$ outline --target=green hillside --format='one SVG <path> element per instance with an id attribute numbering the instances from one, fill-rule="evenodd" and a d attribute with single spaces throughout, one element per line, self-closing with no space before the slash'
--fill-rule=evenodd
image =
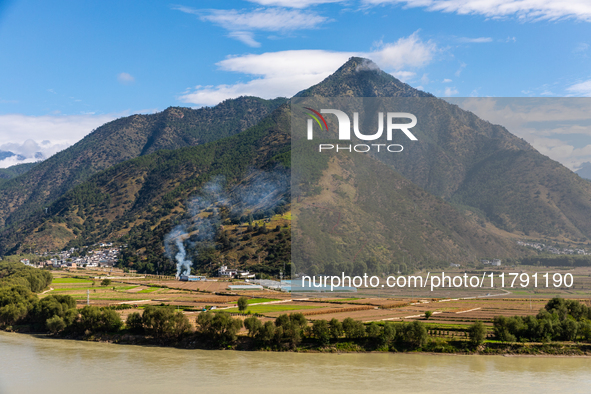
<path id="1" fill-rule="evenodd" d="M 85 182 L 75 187 L 49 206 L 48 214 L 40 213 L 16 228 L 8 229 L 0 233 L 0 254 L 9 254 L 17 251 L 28 245 L 42 251 L 87 245 L 104 240 L 118 241 L 129 244 L 134 256 L 126 256 L 137 265 L 149 265 L 150 270 L 169 271 L 174 266 L 163 254 L 163 237 L 187 216 L 189 197 L 193 196 L 210 180 L 217 176 L 224 176 L 229 186 L 239 183 L 251 168 L 273 168 L 281 162 L 281 154 L 289 151 L 289 143 L 287 106 L 281 106 L 256 126 L 241 134 L 206 144 L 173 150 L 163 150 L 121 163 L 95 175 Z"/>
<path id="2" fill-rule="evenodd" d="M 409 272 L 426 267 L 448 268 L 450 262 L 471 263 L 485 256 L 496 256 L 500 258 L 524 256 L 524 251 L 494 226 L 484 224 L 480 218 L 468 211 L 461 212 L 445 201 L 426 192 L 403 177 L 392 168 L 368 156 L 348 153 L 332 155 L 314 187 L 306 193 L 294 195 L 292 206 L 293 219 L 292 230 L 293 253 L 298 272 L 314 272 L 337 275 L 341 272 L 358 275 L 365 273 L 380 274 L 384 272 Z"/>
<path id="3" fill-rule="evenodd" d="M 40 163 L 21 176 L 0 184 L 0 228 L 7 227 L 26 219 L 35 212 L 41 210 L 75 186 L 100 171 L 130 159 L 165 149 L 169 150 L 206 143 L 237 134 L 256 124 L 285 100 L 283 99 L 267 100 L 251 97 L 242 97 L 237 99 L 227 100 L 215 107 L 196 109 L 171 107 L 162 112 L 150 115 L 134 115 L 112 121 L 98 128 L 76 144 Z"/>
<path id="4" fill-rule="evenodd" d="M 26 173 L 38 163 L 25 163 L 23 164 L 19 164 L 6 168 L 0 168 L 0 179 L 5 180 L 11 179 Z"/>

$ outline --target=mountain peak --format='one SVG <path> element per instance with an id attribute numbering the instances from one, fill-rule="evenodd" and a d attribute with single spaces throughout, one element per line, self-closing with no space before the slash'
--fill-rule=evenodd
<path id="1" fill-rule="evenodd" d="M 383 73 L 379 66 L 370 59 L 358 57 L 351 57 L 346 63 L 337 70 L 334 74 L 339 74 L 343 75 L 348 74 L 354 74 L 365 71 L 377 73 Z"/>
<path id="2" fill-rule="evenodd" d="M 430 94 L 416 89 L 381 70 L 378 65 L 369 59 L 358 57 L 352 57 L 346 62 L 339 69 L 320 83 L 298 93 L 295 97 L 434 97 Z"/>

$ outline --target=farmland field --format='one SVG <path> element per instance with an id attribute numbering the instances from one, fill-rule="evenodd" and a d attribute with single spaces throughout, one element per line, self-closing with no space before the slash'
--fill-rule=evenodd
<path id="1" fill-rule="evenodd" d="M 264 303 L 278 301 L 280 300 L 276 298 L 250 298 L 252 299 L 248 299 L 248 304 L 253 304 Z M 235 304 L 234 300 L 228 303 L 232 303 Z"/>
<path id="2" fill-rule="evenodd" d="M 311 309 L 321 308 L 320 306 L 302 305 L 297 305 L 275 304 L 271 304 L 269 305 L 256 305 L 248 307 L 247 312 L 258 313 L 262 314 L 275 312 L 298 311 L 302 310 Z M 224 311 L 235 313 L 239 312 L 238 308 L 231 308 Z"/>
<path id="3" fill-rule="evenodd" d="M 91 283 L 93 282 L 87 279 L 71 278 L 66 277 L 64 278 L 57 278 L 53 279 L 52 283 L 54 284 L 73 283 Z"/>
<path id="4" fill-rule="evenodd" d="M 427 324 L 432 336 L 454 336 L 454 330 L 463 330 L 475 321 L 482 321 L 490 330 L 494 316 L 524 316 L 537 314 L 549 299 L 557 295 L 567 298 L 579 299 L 591 307 L 591 270 L 587 268 L 572 270 L 576 286 L 568 289 L 561 288 L 469 289 L 456 289 L 446 288 L 431 292 L 426 289 L 360 289 L 353 297 L 349 294 L 339 298 L 336 294 L 321 293 L 292 295 L 288 293 L 270 290 L 231 292 L 227 286 L 233 282 L 222 280 L 198 282 L 181 282 L 168 277 L 151 276 L 147 278 L 131 275 L 115 270 L 110 271 L 111 285 L 99 286 L 105 273 L 100 271 L 87 273 L 88 278 L 80 278 L 82 272 L 71 273 L 60 271 L 53 272 L 55 277 L 50 290 L 39 297 L 45 297 L 51 294 L 66 294 L 76 298 L 80 308 L 86 304 L 88 290 L 90 305 L 106 306 L 126 303 L 133 308 L 117 312 L 123 317 L 148 305 L 172 305 L 187 314 L 192 325 L 202 309 L 214 306 L 219 310 L 235 313 L 239 310 L 234 306 L 240 296 L 248 297 L 248 311 L 262 315 L 262 321 L 271 320 L 284 313 L 302 312 L 309 321 L 335 318 L 341 321 L 348 317 L 366 322 L 399 322 L 420 320 Z M 429 320 L 424 316 L 427 311 L 433 312 Z"/>

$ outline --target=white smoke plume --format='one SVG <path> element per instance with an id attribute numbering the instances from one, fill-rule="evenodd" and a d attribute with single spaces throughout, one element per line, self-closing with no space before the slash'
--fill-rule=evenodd
<path id="1" fill-rule="evenodd" d="M 177 270 L 177 278 L 183 275 L 190 275 L 193 262 L 190 256 L 196 257 L 200 246 L 210 245 L 214 242 L 221 224 L 223 210 L 225 216 L 231 218 L 241 218 L 248 212 L 258 212 L 262 215 L 282 203 L 286 203 L 289 199 L 290 185 L 289 171 L 282 169 L 276 169 L 268 172 L 257 170 L 252 170 L 241 183 L 228 190 L 225 189 L 226 182 L 224 177 L 219 176 L 214 178 L 203 187 L 200 195 L 190 200 L 188 204 L 188 212 L 189 218 L 173 228 L 171 232 L 165 236 L 164 243 L 167 257 L 176 262 Z"/>

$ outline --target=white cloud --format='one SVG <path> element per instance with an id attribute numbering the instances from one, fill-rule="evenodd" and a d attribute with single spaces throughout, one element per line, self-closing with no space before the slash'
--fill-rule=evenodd
<path id="1" fill-rule="evenodd" d="M 466 63 L 462 62 L 460 65 L 460 66 L 456 72 L 455 71 L 455 76 L 459 77 L 461 74 L 463 70 L 467 65 Z"/>
<path id="2" fill-rule="evenodd" d="M 457 89 L 454 87 L 446 87 L 444 91 L 444 95 L 445 97 L 449 97 L 451 96 L 459 93 Z"/>
<path id="3" fill-rule="evenodd" d="M 488 43 L 493 41 L 493 39 L 489 37 L 472 38 L 464 37 L 459 37 L 458 40 L 459 42 L 466 43 Z"/>
<path id="4" fill-rule="evenodd" d="M 404 67 L 423 67 L 431 61 L 436 50 L 436 46 L 432 41 L 422 42 L 416 32 L 408 37 L 400 39 L 394 43 L 379 43 L 374 51 L 367 56 L 371 58 L 382 67 L 398 70 Z"/>
<path id="5" fill-rule="evenodd" d="M 250 11 L 238 10 L 232 9 L 228 10 L 218 9 L 195 9 L 182 6 L 178 6 L 173 9 L 198 16 L 200 20 L 210 22 L 218 25 L 230 32 L 228 36 L 236 39 L 252 47 L 259 47 L 260 43 L 255 40 L 253 31 L 284 32 L 305 29 L 313 29 L 317 28 L 324 23 L 330 21 L 330 19 L 312 12 L 297 10 L 290 10 L 278 8 L 261 8 Z"/>
<path id="6" fill-rule="evenodd" d="M 251 47 L 259 47 L 262 45 L 254 39 L 254 35 L 252 32 L 244 31 L 235 31 L 230 33 L 229 32 L 228 37 L 237 39 L 238 40 Z"/>
<path id="7" fill-rule="evenodd" d="M 345 2 L 342 0 L 247 0 L 264 6 L 276 6 L 294 8 L 304 8 L 320 4 L 335 3 L 340 3 Z"/>
<path id="8" fill-rule="evenodd" d="M 591 21 L 591 3 L 587 0 L 571 0 L 567 1 L 561 0 L 363 0 L 364 4 L 370 6 L 389 4 L 398 4 L 408 7 L 423 7 L 430 11 L 437 11 L 449 13 L 456 13 L 461 15 L 472 14 L 482 15 L 491 18 L 515 17 L 523 21 L 556 20 L 563 19 L 575 19 L 587 22 Z"/>
<path id="9" fill-rule="evenodd" d="M 443 80 L 442 83 L 451 83 L 452 81 L 453 80 L 447 78 Z"/>
<path id="10" fill-rule="evenodd" d="M 248 12 L 244 12 L 236 10 L 197 10 L 196 13 L 202 20 L 215 23 L 227 29 L 236 31 L 247 30 L 280 31 L 317 28 L 321 24 L 329 20 L 327 18 L 311 12 L 304 12 L 297 10 L 273 9 L 258 9 Z"/>
<path id="11" fill-rule="evenodd" d="M 135 78 L 131 75 L 129 73 L 123 72 L 117 75 L 117 80 L 122 84 L 126 85 L 131 84 L 135 82 Z"/>
<path id="12" fill-rule="evenodd" d="M 251 75 L 259 77 L 246 82 L 242 82 L 231 85 L 203 86 L 197 86 L 194 91 L 186 93 L 180 97 L 180 101 L 201 105 L 214 105 L 226 99 L 238 97 L 244 95 L 250 95 L 267 98 L 272 98 L 280 96 L 290 97 L 299 91 L 321 81 L 327 77 L 351 57 L 355 53 L 325 51 L 319 50 L 291 50 L 293 51 L 271 52 L 258 55 L 251 54 L 227 59 L 216 64 L 223 70 Z"/>
<path id="13" fill-rule="evenodd" d="M 586 52 L 589 48 L 589 44 L 582 42 L 576 45 L 573 51 L 575 53 L 581 53 Z"/>
<path id="14" fill-rule="evenodd" d="M 40 143 L 30 139 L 29 139 L 21 143 L 5 143 L 0 146 L 0 150 L 14 153 L 15 155 L 0 161 L 0 168 L 5 168 L 17 164 L 29 163 L 38 161 L 46 158 L 61 150 L 67 148 L 68 144 L 53 144 L 49 141 L 45 140 Z"/>
<path id="15" fill-rule="evenodd" d="M 33 158 L 30 158 L 22 160 L 18 158 L 16 157 L 18 156 L 13 156 L 0 160 L 0 168 L 7 168 L 18 164 L 22 164 L 35 162 L 40 160 L 38 160 Z"/>
<path id="16" fill-rule="evenodd" d="M 566 90 L 570 93 L 577 96 L 587 97 L 591 97 L 591 80 L 588 80 L 583 82 L 575 84 L 567 88 Z"/>
<path id="17" fill-rule="evenodd" d="M 406 82 L 411 80 L 416 76 L 415 72 L 406 71 L 400 70 L 402 71 L 397 71 L 392 73 L 393 76 L 403 82 Z"/>
<path id="18" fill-rule="evenodd" d="M 62 116 L 28 116 L 17 114 L 0 115 L 0 150 L 9 151 L 24 156 L 26 160 L 17 163 L 37 161 L 34 154 L 39 151 L 46 158 L 61 150 L 75 143 L 99 126 L 118 117 L 112 114 L 108 115 L 84 115 Z M 1 167 L 17 164 L 16 158 L 12 157 L 0 162 Z"/>
<path id="19" fill-rule="evenodd" d="M 289 10 L 277 8 L 261 8 L 251 11 L 228 10 L 196 9 L 182 6 L 178 6 L 173 9 L 190 14 L 196 15 L 203 21 L 214 23 L 229 31 L 228 37 L 233 38 L 249 46 L 257 48 L 261 46 L 259 42 L 255 40 L 253 31 L 260 30 L 260 31 L 283 32 L 305 29 L 316 29 L 322 24 L 331 20 L 327 17 L 321 16 L 313 12 L 306 12 L 298 10 Z"/>
<path id="20" fill-rule="evenodd" d="M 247 95 L 251 95 L 266 98 L 274 98 L 280 96 L 289 97 L 306 88 L 320 82 L 331 74 L 352 56 L 359 56 L 372 59 L 384 70 L 403 77 L 411 77 L 411 68 L 420 68 L 430 63 L 437 48 L 434 43 L 421 41 L 416 32 L 408 37 L 400 39 L 394 43 L 379 43 L 372 52 L 337 52 L 321 50 L 296 50 L 243 55 L 229 58 L 216 64 L 223 70 L 245 74 L 255 77 L 252 80 L 229 85 L 199 86 L 182 94 L 179 98 L 182 102 L 200 105 L 214 105 L 226 99 Z"/>

